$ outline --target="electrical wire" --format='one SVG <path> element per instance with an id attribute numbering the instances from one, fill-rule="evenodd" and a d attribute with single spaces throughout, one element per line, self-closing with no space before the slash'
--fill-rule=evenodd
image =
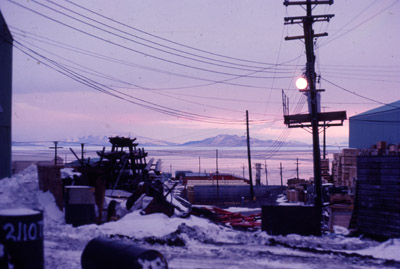
<path id="1" fill-rule="evenodd" d="M 336 35 L 348 25 L 354 21 L 362 14 L 372 6 L 376 3 L 378 2 L 378 0 L 374 0 L 376 1 L 371 2 L 368 6 L 359 12 L 359 13 L 354 16 L 335 32 L 332 34 L 326 39 L 324 40 L 328 41 L 330 39 L 334 38 L 335 36 Z M 323 44 L 323 42 L 320 43 Z"/>
<path id="2" fill-rule="evenodd" d="M 53 40 L 35 35 L 36 36 L 49 40 L 56 43 L 57 45 L 38 39 L 30 37 L 29 38 L 34 40 L 55 46 L 82 54 L 105 60 L 124 65 L 154 72 L 181 77 L 197 80 L 209 82 L 205 84 L 185 86 L 181 87 L 155 88 L 147 88 L 147 90 L 169 90 L 186 89 L 204 87 L 213 85 L 218 84 L 223 84 L 233 86 L 251 88 L 262 89 L 266 89 L 266 87 L 240 83 L 236 83 L 228 82 L 238 79 L 247 77 L 247 75 L 242 75 L 240 76 L 222 80 L 215 80 L 193 76 L 183 74 L 175 72 L 145 66 L 136 64 L 123 60 L 118 59 L 111 57 L 105 56 L 100 54 L 85 50 L 81 49 L 77 47 L 66 45 Z M 12 27 L 24 33 L 30 33 L 14 27 Z M 13 34 L 21 35 L 21 34 L 14 32 Z M 297 60 L 298 56 L 297 58 L 290 60 L 292 61 Z M 282 90 L 277 88 L 276 88 L 273 90 Z M 26 36 L 23 34 L 24 38 Z"/>
<path id="3" fill-rule="evenodd" d="M 114 78 L 114 77 L 104 74 L 95 70 L 79 64 L 63 57 L 55 54 L 28 42 L 25 42 L 31 46 L 31 47 L 35 47 L 44 51 L 65 61 L 67 61 L 73 64 L 81 67 L 85 69 L 81 69 L 63 64 L 67 67 L 69 68 L 73 68 L 78 71 L 83 72 L 106 79 L 118 82 L 123 84 L 126 85 L 134 86 L 141 89 L 147 89 L 147 88 L 122 80 Z M 170 94 L 167 94 L 153 90 L 152 93 L 171 98 L 178 100 L 184 101 L 190 103 L 199 105 L 203 107 L 208 107 L 216 109 L 221 110 L 229 111 L 242 114 L 244 112 L 242 111 L 232 109 L 224 108 L 220 106 L 213 106 L 208 104 L 200 103 L 192 101 L 182 98 L 175 97 Z M 263 115 L 264 118 L 266 114 L 257 113 L 253 113 L 256 114 Z M 16 40 L 20 43 L 21 43 L 18 39 Z M 86 69 L 88 70 L 83 70 Z"/>
<path id="4" fill-rule="evenodd" d="M 233 73 L 218 71 L 191 65 L 190 64 L 182 63 L 164 58 L 137 50 L 101 37 L 80 29 L 71 25 L 70 25 L 34 10 L 17 3 L 12 0 L 7 0 L 16 5 L 21 7 L 50 20 L 58 23 L 68 28 L 72 29 L 81 33 L 115 46 L 134 52 L 141 55 L 161 61 L 180 66 L 201 71 L 220 75 L 240 77 L 242 75 Z M 48 7 L 49 8 L 68 17 L 72 18 L 83 23 L 105 32 L 119 37 L 125 40 L 127 38 L 96 26 L 82 21 L 71 16 L 65 14 L 61 12 Z M 262 76 L 246 76 L 246 78 L 250 78 L 259 79 L 261 78 L 266 79 L 270 79 L 274 77 Z M 34 0 L 31 1 L 44 6 L 46 5 L 41 4 Z M 290 78 L 289 77 L 281 76 L 280 79 Z M 257 73 L 263 71 L 261 70 L 255 72 Z"/>
<path id="5" fill-rule="evenodd" d="M 72 1 L 68 0 L 64 0 L 67 2 L 80 8 L 98 16 L 105 19 L 118 24 L 141 33 L 166 42 L 186 48 L 196 51 L 211 55 L 220 57 L 232 60 L 263 65 L 275 65 L 275 64 L 256 61 L 254 61 L 246 59 L 237 58 L 220 54 L 204 50 L 183 44 L 169 39 L 158 36 L 137 28 L 131 26 L 111 18 L 103 15 L 81 5 L 77 4 Z"/>
<path id="6" fill-rule="evenodd" d="M 19 47 L 20 46 L 28 50 L 38 56 L 54 65 L 60 69 L 56 69 L 52 66 L 43 62 L 47 66 L 81 83 L 94 89 L 114 97 L 149 109 L 158 112 L 171 116 L 175 116 L 189 120 L 196 121 L 212 123 L 225 124 L 238 124 L 242 125 L 244 121 L 230 119 L 207 116 L 202 115 L 188 112 L 184 112 L 180 110 L 174 109 L 141 99 L 115 90 L 111 88 L 106 87 L 100 83 L 94 81 L 76 73 L 62 65 L 28 48 L 22 44 L 17 41 L 18 46 L 14 46 L 21 51 L 27 55 L 38 61 L 42 61 L 31 54 L 25 51 Z M 119 95 L 122 95 L 135 100 L 136 101 L 129 100 Z M 264 121 L 252 121 L 256 123 L 266 122 Z"/>
<path id="7" fill-rule="evenodd" d="M 395 106 L 391 104 L 386 103 L 370 98 L 357 93 L 354 91 L 349 90 L 330 81 L 324 78 L 321 78 L 321 79 L 330 84 L 344 91 L 354 95 L 372 102 L 376 103 L 393 107 L 398 108 L 398 106 Z"/>
<path id="8" fill-rule="evenodd" d="M 107 27 L 130 36 L 149 43 L 165 48 L 178 52 L 208 60 L 238 66 L 252 68 L 254 68 L 250 70 L 248 69 L 237 68 L 240 70 L 251 71 L 255 71 L 260 69 L 260 66 L 256 66 L 240 64 L 216 59 L 199 55 L 181 50 L 170 46 L 164 45 L 160 43 L 156 42 L 150 40 L 130 33 L 104 23 L 90 17 L 84 15 L 78 12 L 72 10 L 51 0 L 45 0 L 48 2 L 72 13 L 82 17 L 89 20 L 93 21 L 99 24 Z M 277 66 L 277 64 L 269 64 L 272 68 L 273 66 Z M 31 0 L 34 2 L 39 4 L 39 3 L 35 0 Z M 210 65 L 212 63 L 206 62 Z M 40 5 L 46 6 L 42 4 L 41 3 Z M 192 60 L 196 60 L 191 58 L 190 58 Z M 230 68 L 234 68 L 232 67 L 227 67 Z M 222 67 L 226 67 L 228 66 L 224 66 Z M 137 43 L 140 44 L 142 43 Z M 255 68 L 256 70 L 253 69 Z M 266 71 L 261 71 L 264 72 Z"/>
<path id="9" fill-rule="evenodd" d="M 350 75 L 350 73 L 347 77 L 346 74 L 343 74 L 339 76 L 331 75 L 329 74 L 331 73 L 326 73 L 327 75 L 325 76 L 333 78 L 349 79 L 355 81 L 353 80 L 368 81 L 373 81 L 385 83 L 400 83 L 400 80 L 394 80 L 382 78 L 382 79 L 367 78 L 361 77 L 357 77 L 354 75 Z"/>
<path id="10" fill-rule="evenodd" d="M 400 1 L 396 0 L 394 2 L 385 8 L 380 11 L 369 17 L 365 20 L 353 27 L 341 34 L 337 36 L 330 39 L 327 39 L 327 41 L 320 44 L 319 47 L 324 46 L 329 43 L 347 34 L 361 26 L 368 22 L 379 15 L 392 7 L 400 2 Z"/>

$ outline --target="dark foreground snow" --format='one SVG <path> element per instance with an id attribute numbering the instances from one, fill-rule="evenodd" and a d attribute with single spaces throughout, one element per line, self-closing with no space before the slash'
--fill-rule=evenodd
<path id="1" fill-rule="evenodd" d="M 293 235 L 283 236 L 270 236 L 260 231 L 253 232 L 239 231 L 194 216 L 184 219 L 176 217 L 169 218 L 161 214 L 155 214 L 143 216 L 136 212 L 132 212 L 115 222 L 106 223 L 102 225 L 86 225 L 75 228 L 70 225 L 65 224 L 63 213 L 57 209 L 52 194 L 39 191 L 36 167 L 31 167 L 12 178 L 0 180 L 0 209 L 25 207 L 42 209 L 44 213 L 44 245 L 46 268 L 81 268 L 80 260 L 83 249 L 90 240 L 98 236 L 106 236 L 132 243 L 142 247 L 158 250 L 166 257 L 170 268 L 352 268 L 400 268 L 400 239 L 390 239 L 384 243 L 362 238 L 352 238 L 337 234 L 329 234 L 319 237 Z"/>

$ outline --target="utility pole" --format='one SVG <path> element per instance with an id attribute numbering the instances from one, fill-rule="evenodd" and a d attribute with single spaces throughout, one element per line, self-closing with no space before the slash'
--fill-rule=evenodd
<path id="1" fill-rule="evenodd" d="M 281 186 L 283 186 L 283 169 L 281 161 L 280 163 L 280 172 Z"/>
<path id="2" fill-rule="evenodd" d="M 268 185 L 268 172 L 266 160 L 265 161 L 265 170 L 266 182 L 267 187 Z"/>
<path id="3" fill-rule="evenodd" d="M 325 161 L 326 157 L 326 134 L 327 124 L 325 120 L 323 123 L 323 158 Z M 327 107 L 323 107 L 325 113 L 325 108 L 329 108 Z"/>
<path id="4" fill-rule="evenodd" d="M 323 133 L 323 159 L 326 159 L 326 123 L 324 120 Z"/>
<path id="5" fill-rule="evenodd" d="M 247 144 L 248 162 L 249 171 L 250 189 L 250 197 L 254 202 L 254 192 L 252 178 L 251 160 L 250 145 L 249 127 L 249 123 L 248 110 L 246 110 L 246 120 L 247 138 Z"/>
<path id="6" fill-rule="evenodd" d="M 243 172 L 243 180 L 245 177 L 245 165 L 243 164 L 241 168 L 242 168 Z"/>
<path id="7" fill-rule="evenodd" d="M 84 143 L 81 143 L 81 157 L 83 163 L 84 160 Z"/>
<path id="8" fill-rule="evenodd" d="M 257 163 L 255 164 L 256 174 L 256 186 L 260 186 L 261 184 L 261 163 Z"/>
<path id="9" fill-rule="evenodd" d="M 296 169 L 297 179 L 299 179 L 299 166 L 298 157 L 296 160 Z"/>
<path id="10" fill-rule="evenodd" d="M 54 149 L 55 151 L 54 165 L 57 166 L 57 150 L 60 148 L 64 148 L 62 147 L 58 147 L 58 141 L 54 141 L 53 144 L 54 142 L 54 147 L 49 147 L 50 149 Z"/>
<path id="11" fill-rule="evenodd" d="M 199 166 L 198 164 L 199 168 L 199 175 L 201 172 L 201 160 L 199 155 Z"/>
<path id="12" fill-rule="evenodd" d="M 318 127 L 319 127 L 318 111 L 319 99 L 318 101 L 319 90 L 316 89 L 315 55 L 314 54 L 314 39 L 317 37 L 326 36 L 329 34 L 325 33 L 315 34 L 313 28 L 313 22 L 328 21 L 335 15 L 312 15 L 313 5 L 324 4 L 333 4 L 333 0 L 324 1 L 320 0 L 292 1 L 284 0 L 284 6 L 295 5 L 305 6 L 306 12 L 306 16 L 290 17 L 285 17 L 285 24 L 303 24 L 303 29 L 304 35 L 300 36 L 286 37 L 285 40 L 291 40 L 304 39 L 307 59 L 305 75 L 307 80 L 308 86 L 309 101 L 310 113 L 309 118 L 312 130 L 313 146 L 314 176 L 315 191 L 316 193 L 315 205 L 319 213 L 320 218 L 319 223 L 322 221 L 322 201 L 321 178 L 321 161 L 320 156 L 319 133 Z"/>
<path id="13" fill-rule="evenodd" d="M 216 173 L 217 189 L 217 200 L 219 203 L 219 178 L 218 163 L 218 149 L 216 149 Z"/>

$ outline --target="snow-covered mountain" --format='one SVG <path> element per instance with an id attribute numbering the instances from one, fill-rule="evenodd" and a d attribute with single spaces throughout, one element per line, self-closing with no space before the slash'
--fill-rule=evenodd
<path id="1" fill-rule="evenodd" d="M 141 136 L 132 136 L 137 138 L 135 142 L 139 143 L 140 146 L 189 146 L 212 147 L 245 147 L 247 144 L 246 140 L 246 136 L 230 135 L 225 134 L 221 134 L 216 136 L 197 141 L 191 141 L 181 144 L 160 140 L 150 138 Z M 109 137 L 114 135 L 107 136 L 105 135 L 93 136 L 95 135 L 89 135 L 71 139 L 67 139 L 65 142 L 61 142 L 61 144 L 67 144 L 71 145 L 83 143 L 87 145 L 110 146 Z M 251 147 L 268 147 L 276 144 L 281 142 L 274 140 L 262 140 L 254 138 L 251 138 Z M 304 147 L 309 146 L 308 144 L 296 141 L 286 141 L 288 142 L 283 142 L 283 146 L 294 147 L 298 147 L 300 146 Z"/>
<path id="2" fill-rule="evenodd" d="M 181 144 L 139 136 L 131 136 L 137 138 L 135 142 L 140 144 L 138 146 L 167 146 L 171 147 L 176 146 L 184 146 L 217 147 L 245 147 L 247 144 L 245 136 L 221 134 L 216 136 L 197 141 L 191 141 Z M 64 145 L 77 146 L 83 143 L 90 146 L 110 146 L 109 137 L 114 136 L 114 135 L 105 136 L 107 135 L 89 135 L 80 137 L 67 139 L 64 141 L 59 141 L 59 145 L 66 146 Z M 274 140 L 262 140 L 254 138 L 251 138 L 250 142 L 252 147 L 268 147 L 282 142 Z M 30 146 L 46 144 L 52 145 L 51 140 L 46 142 L 13 142 L 13 146 Z M 283 146 L 292 147 L 306 147 L 311 145 L 302 142 L 294 141 L 283 142 Z"/>
<path id="3" fill-rule="evenodd" d="M 209 138 L 204 139 L 199 141 L 192 141 L 182 144 L 182 146 L 207 146 L 238 147 L 242 147 L 247 145 L 246 136 L 229 135 L 225 134 L 222 134 L 217 136 Z M 262 140 L 254 138 L 250 139 L 251 146 L 259 147 L 266 146 L 270 146 L 281 142 L 274 140 Z M 300 142 L 292 141 L 284 142 L 283 143 L 284 146 L 309 146 L 308 144 Z"/>

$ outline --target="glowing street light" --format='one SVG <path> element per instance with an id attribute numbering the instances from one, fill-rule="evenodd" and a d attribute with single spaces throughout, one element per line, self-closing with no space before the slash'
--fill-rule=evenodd
<path id="1" fill-rule="evenodd" d="M 303 77 L 301 77 L 297 79 L 296 82 L 296 87 L 300 90 L 304 90 L 308 87 L 308 83 L 306 79 Z"/>

